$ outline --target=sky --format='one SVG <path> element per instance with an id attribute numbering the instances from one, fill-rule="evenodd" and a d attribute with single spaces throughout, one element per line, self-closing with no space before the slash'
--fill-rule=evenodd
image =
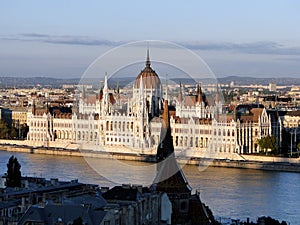
<path id="1" fill-rule="evenodd" d="M 41 76 L 61 78 L 67 78 L 80 77 L 92 62 L 107 51 L 119 45 L 133 41 L 150 40 L 161 40 L 177 43 L 195 52 L 205 61 L 217 77 L 232 76 L 277 77 L 300 77 L 300 31 L 299 27 L 300 17 L 300 1 L 294 0 L 207 0 L 173 1 L 169 0 L 159 1 L 136 1 L 128 0 L 124 1 L 76 0 L 60 0 L 42 1 L 36 0 L 16 1 L 1 1 L 0 14 L 0 76 Z"/>

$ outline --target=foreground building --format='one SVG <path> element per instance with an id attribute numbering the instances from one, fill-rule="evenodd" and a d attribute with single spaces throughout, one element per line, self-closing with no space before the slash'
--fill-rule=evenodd
<path id="1" fill-rule="evenodd" d="M 98 185 L 79 183 L 76 179 L 69 182 L 54 179 L 46 180 L 45 178 L 27 177 L 22 178 L 20 187 L 6 187 L 6 175 L 0 178 L 1 185 L 0 204 L 0 224 L 4 225 L 15 224 L 21 225 L 32 224 L 47 225 L 64 224 L 66 225 L 81 221 L 81 224 L 102 225 L 119 225 L 160 224 L 162 225 L 171 224 L 172 205 L 166 193 L 160 192 L 151 192 L 148 187 L 133 185 L 128 185 L 116 186 L 110 189 L 106 187 L 99 188 Z"/>
<path id="2" fill-rule="evenodd" d="M 201 202 L 199 191 L 192 195 L 192 189 L 189 185 L 181 169 L 178 165 L 175 156 L 170 124 L 168 105 L 168 101 L 165 100 L 161 133 L 165 134 L 158 147 L 156 156 L 157 160 L 157 173 L 154 182 L 150 188 L 155 192 L 163 192 L 167 194 L 172 204 L 172 224 L 191 225 L 208 225 L 213 224 L 214 220 L 213 216 L 208 213 L 208 208 Z"/>

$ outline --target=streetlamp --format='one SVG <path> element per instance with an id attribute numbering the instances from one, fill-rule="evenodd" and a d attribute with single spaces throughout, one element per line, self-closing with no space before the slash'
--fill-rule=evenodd
<path id="1" fill-rule="evenodd" d="M 293 134 L 291 130 L 290 132 L 291 136 L 291 140 L 290 153 L 290 157 L 292 157 L 292 140 L 293 142 L 292 134 Z"/>
<path id="2" fill-rule="evenodd" d="M 20 120 L 18 119 L 17 123 L 18 121 L 18 138 L 20 141 L 21 133 Z"/>
<path id="3" fill-rule="evenodd" d="M 293 130 L 294 132 L 294 136 L 295 134 L 294 139 L 294 143 L 296 143 L 296 137 L 297 139 L 296 134 L 296 127 L 295 129 L 291 129 L 290 133 L 291 135 L 291 148 L 290 153 L 292 158 L 293 150 Z"/>

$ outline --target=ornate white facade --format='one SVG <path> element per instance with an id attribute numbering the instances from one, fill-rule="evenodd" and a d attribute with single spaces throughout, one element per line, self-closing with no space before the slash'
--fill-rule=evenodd
<path id="1" fill-rule="evenodd" d="M 83 88 L 78 104 L 78 109 L 71 113 L 51 113 L 47 110 L 41 113 L 37 112 L 34 105 L 32 112 L 28 113 L 29 132 L 27 139 L 35 145 L 48 146 L 49 142 L 75 143 L 94 150 L 102 150 L 107 146 L 118 149 L 132 149 L 139 153 L 147 153 L 147 150 L 156 150 L 160 139 L 162 121 L 160 117 L 163 111 L 163 94 L 161 82 L 158 76 L 151 66 L 148 53 L 147 55 L 146 66 L 137 77 L 132 88 L 132 95 L 122 99 L 122 93 L 114 92 L 109 89 L 107 76 L 105 76 L 104 86 L 97 95 L 89 95 Z M 181 83 L 180 89 L 175 108 L 175 112 L 171 115 L 170 122 L 175 150 L 179 151 L 183 154 L 193 156 L 205 155 L 207 151 L 215 153 L 253 153 L 259 150 L 256 144 L 257 139 L 272 133 L 273 128 L 269 117 L 265 109 L 252 109 L 256 112 L 251 112 L 247 118 L 243 115 L 238 118 L 232 115 L 224 115 L 222 111 L 222 104 L 217 91 L 213 105 L 209 105 L 206 97 L 202 92 L 200 85 L 197 86 L 196 96 L 183 96 Z"/>

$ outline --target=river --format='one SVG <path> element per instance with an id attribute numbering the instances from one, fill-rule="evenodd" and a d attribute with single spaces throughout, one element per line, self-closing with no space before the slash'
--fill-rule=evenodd
<path id="1" fill-rule="evenodd" d="M 244 220 L 248 217 L 253 220 L 260 216 L 270 216 L 279 220 L 284 220 L 288 222 L 292 225 L 300 225 L 300 173 L 278 172 L 244 169 L 235 169 L 215 167 L 210 167 L 201 170 L 196 166 L 184 166 L 183 169 L 189 183 L 194 189 L 199 189 L 201 194 L 202 201 L 210 207 L 215 216 L 237 218 Z M 40 176 L 48 178 L 58 178 L 62 180 L 66 180 L 77 179 L 81 182 L 91 183 L 111 187 L 119 183 L 131 183 L 136 184 L 140 183 L 145 184 L 150 180 L 155 172 L 154 167 L 150 164 L 139 162 L 128 162 L 106 159 L 93 159 L 85 160 L 85 158 L 77 157 L 43 155 L 0 151 L 0 174 L 6 173 L 6 165 L 10 156 L 15 155 L 18 159 L 20 163 L 23 176 Z M 120 167 L 120 165 L 129 165 L 129 171 Z M 100 165 L 97 173 L 93 168 L 95 164 Z"/>

